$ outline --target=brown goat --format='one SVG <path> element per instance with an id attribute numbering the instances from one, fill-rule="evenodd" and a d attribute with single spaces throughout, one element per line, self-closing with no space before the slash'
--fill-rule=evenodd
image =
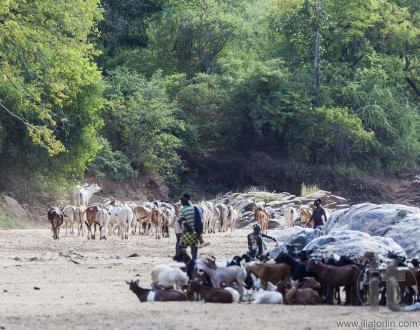
<path id="1" fill-rule="evenodd" d="M 404 271 L 404 280 L 402 281 L 398 281 L 398 283 L 400 290 L 400 303 L 404 303 L 406 298 L 406 288 L 409 288 L 413 286 L 417 286 L 417 291 L 420 295 L 420 267 L 415 267 L 417 268 L 408 269 Z"/>
<path id="2" fill-rule="evenodd" d="M 99 210 L 97 206 L 90 206 L 83 212 L 86 213 L 86 217 L 87 221 L 85 221 L 86 226 L 88 227 L 87 238 L 90 239 L 90 238 L 95 239 L 96 230 L 96 226 L 101 224 L 97 221 L 96 216 L 97 212 L 99 212 Z M 92 234 L 92 225 L 94 225 L 94 231 Z"/>
<path id="3" fill-rule="evenodd" d="M 298 288 L 299 284 L 298 281 L 291 281 L 291 288 L 286 292 L 285 299 L 285 303 L 291 305 L 291 304 L 310 305 L 316 305 L 321 303 L 321 299 L 317 292 L 310 288 Z"/>
<path id="4" fill-rule="evenodd" d="M 285 263 L 275 264 L 259 263 L 255 263 L 251 265 L 246 264 L 247 271 L 252 273 L 260 279 L 264 290 L 267 290 L 268 282 L 274 283 L 278 283 L 280 281 L 289 281 L 291 274 L 291 267 Z"/>
<path id="5" fill-rule="evenodd" d="M 261 233 L 263 233 L 267 234 L 268 224 L 270 218 L 270 214 L 265 210 L 264 206 L 260 205 L 256 207 L 254 213 L 255 218 L 258 222 L 258 223 L 261 227 Z"/>
<path id="6" fill-rule="evenodd" d="M 338 267 L 336 266 L 323 264 L 320 260 L 310 259 L 307 264 L 306 270 L 309 271 L 314 272 L 317 276 L 321 283 L 327 287 L 327 304 L 333 304 L 333 293 L 335 287 L 345 286 L 352 289 L 352 297 L 353 305 L 359 305 L 360 301 L 358 297 L 358 279 L 361 272 L 360 268 L 355 265 L 346 265 Z M 352 299 L 348 299 L 349 303 Z"/>
<path id="7" fill-rule="evenodd" d="M 311 277 L 310 278 L 304 281 L 301 287 L 302 289 L 307 288 L 309 288 L 315 290 L 320 290 L 321 288 L 321 286 L 319 282 L 314 279 L 316 278 Z"/>
<path id="8" fill-rule="evenodd" d="M 220 303 L 233 303 L 233 298 L 232 294 L 228 291 L 224 289 L 220 288 L 208 287 L 201 284 L 195 281 L 191 281 L 189 288 L 187 290 L 187 295 L 190 296 L 190 294 L 195 292 L 201 295 L 205 302 Z"/>
<path id="9" fill-rule="evenodd" d="M 302 227 L 306 227 L 311 217 L 313 212 L 312 208 L 305 207 L 300 210 L 300 222 Z"/>
<path id="10" fill-rule="evenodd" d="M 129 285 L 129 289 L 139 298 L 140 302 L 161 301 L 187 301 L 187 297 L 183 292 L 176 290 L 172 289 L 168 290 L 157 290 L 145 289 L 141 288 L 138 284 L 138 279 L 137 281 L 125 282 Z"/>
<path id="11" fill-rule="evenodd" d="M 48 218 L 52 226 L 53 236 L 54 239 L 59 239 L 59 235 L 60 227 L 63 223 L 64 219 L 64 215 L 61 209 L 57 207 L 52 207 L 48 212 Z"/>

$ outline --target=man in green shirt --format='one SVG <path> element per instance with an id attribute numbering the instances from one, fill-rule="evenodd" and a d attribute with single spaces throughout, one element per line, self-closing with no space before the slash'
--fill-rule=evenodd
<path id="1" fill-rule="evenodd" d="M 179 212 L 182 231 L 181 239 L 179 244 L 180 248 L 181 254 L 186 253 L 187 246 L 191 246 L 191 254 L 193 259 L 197 259 L 198 250 L 197 246 L 200 234 L 196 232 L 194 223 L 195 217 L 195 212 L 194 207 L 190 203 L 190 195 L 186 193 L 182 195 L 180 200 L 182 207 Z"/>

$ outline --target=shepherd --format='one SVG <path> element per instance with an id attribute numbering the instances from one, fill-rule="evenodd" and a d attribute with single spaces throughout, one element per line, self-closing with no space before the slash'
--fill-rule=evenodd
<path id="1" fill-rule="evenodd" d="M 181 196 L 180 200 L 182 207 L 179 212 L 180 217 L 177 221 L 181 224 L 182 232 L 180 240 L 179 245 L 180 254 L 176 255 L 173 260 L 181 259 L 183 254 L 185 254 L 188 246 L 191 246 L 191 254 L 193 259 L 197 259 L 198 250 L 197 246 L 199 242 L 203 245 L 202 234 L 202 224 L 201 213 L 198 208 L 191 205 L 190 200 L 190 194 L 185 193 Z"/>
<path id="2" fill-rule="evenodd" d="M 313 228 L 322 230 L 323 228 L 324 223 L 322 217 L 326 218 L 325 219 L 325 223 L 327 221 L 327 217 L 324 209 L 320 206 L 321 202 L 321 198 L 317 198 L 314 203 L 314 207 L 312 216 L 311 217 L 306 226 L 310 226 L 309 225 L 313 219 L 314 223 Z"/>

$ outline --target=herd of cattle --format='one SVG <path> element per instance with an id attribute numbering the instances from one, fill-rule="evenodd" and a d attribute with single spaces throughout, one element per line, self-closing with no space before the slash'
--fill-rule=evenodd
<path id="1" fill-rule="evenodd" d="M 352 305 L 370 304 L 398 306 L 397 298 L 399 294 L 401 304 L 411 305 L 415 300 L 419 301 L 420 272 L 418 259 L 404 259 L 391 253 L 384 258 L 367 251 L 361 259 L 343 256 L 339 258 L 333 254 L 328 257 L 310 255 L 311 251 L 294 252 L 291 248 L 287 253 L 280 253 L 275 259 L 260 261 L 253 260 L 247 255 L 233 257 L 231 261 L 222 262 L 216 261 L 214 257 L 196 261 L 184 253 L 182 262 L 169 265 L 158 265 L 151 271 L 152 287 L 148 289 L 139 287 L 138 281 L 127 282 L 141 302 L 154 301 L 170 301 L 203 300 L 207 302 L 229 303 L 236 302 L 249 302 L 255 304 L 296 304 L 309 305 L 341 303 L 340 288 L 346 293 L 345 304 Z M 399 279 L 395 287 L 388 285 L 387 281 L 396 280 L 397 275 L 393 274 L 394 278 L 389 278 L 390 269 L 394 264 L 398 266 Z M 378 287 L 377 291 L 369 289 Z"/>
<path id="2" fill-rule="evenodd" d="M 133 234 L 139 233 L 147 235 L 153 230 L 158 240 L 165 235 L 169 236 L 169 227 L 173 226 L 174 221 L 179 217 L 180 203 L 160 202 L 145 202 L 140 205 L 118 202 L 114 200 L 102 205 L 88 205 L 89 201 L 92 195 L 101 189 L 96 183 L 85 187 L 79 187 L 73 198 L 75 204 L 63 207 L 52 207 L 48 212 L 48 218 L 51 224 L 54 238 L 58 240 L 61 226 L 65 226 L 67 235 L 69 229 L 71 234 L 74 234 L 74 227 L 77 226 L 78 234 L 84 236 L 85 229 L 87 229 L 87 239 L 95 239 L 98 227 L 100 239 L 106 239 L 107 235 L 119 234 L 122 239 L 128 239 L 129 231 Z M 230 205 L 220 204 L 215 204 L 209 201 L 203 201 L 196 205 L 202 210 L 203 228 L 203 233 L 215 233 L 217 228 L 220 231 L 234 230 L 237 219 L 241 217 L 241 213 Z M 257 218 L 262 223 L 268 223 L 268 218 L 265 213 Z M 256 216 L 259 211 L 256 209 Z"/>
<path id="3" fill-rule="evenodd" d="M 48 212 L 48 218 L 52 226 L 53 238 L 58 239 L 61 225 L 65 225 L 67 235 L 69 226 L 70 233 L 74 234 L 74 225 L 78 230 L 78 235 L 84 235 L 85 224 L 87 228 L 87 237 L 94 239 L 96 235 L 97 227 L 99 228 L 100 239 L 106 239 L 106 235 L 113 235 L 117 230 L 120 237 L 127 239 L 130 231 L 134 234 L 138 231 L 142 234 L 149 234 L 151 227 L 154 231 L 158 240 L 165 234 L 169 237 L 169 229 L 177 218 L 181 207 L 180 203 L 160 202 L 146 202 L 139 205 L 114 201 L 110 201 L 103 205 L 89 205 L 89 201 L 93 194 L 102 189 L 96 184 L 77 186 L 73 198 L 75 204 L 63 207 L 53 207 Z M 229 230 L 233 231 L 236 225 L 236 221 L 242 217 L 242 210 L 237 210 L 232 206 L 221 203 L 215 204 L 209 201 L 203 201 L 196 205 L 202 210 L 203 228 L 203 233 L 215 233 L 217 228 L 219 232 Z M 254 214 L 255 218 L 260 225 L 263 233 L 267 233 L 270 215 L 263 205 L 255 205 Z M 292 227 L 297 217 L 297 209 L 290 207 L 285 210 L 284 217 L 284 227 Z M 312 208 L 305 207 L 300 209 L 300 222 L 303 227 L 307 224 L 312 214 Z"/>

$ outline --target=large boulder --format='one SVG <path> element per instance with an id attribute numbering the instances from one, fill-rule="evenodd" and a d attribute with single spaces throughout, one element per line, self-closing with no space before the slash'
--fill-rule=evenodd
<path id="1" fill-rule="evenodd" d="M 278 240 L 280 244 L 279 246 L 270 251 L 269 255 L 275 257 L 281 252 L 287 252 L 287 245 L 290 245 L 294 247 L 294 249 L 299 250 L 303 249 L 308 243 L 324 234 L 318 229 L 303 228 L 299 226 L 294 226 L 296 227 L 292 227 L 270 233 L 270 235 Z"/>
<path id="2" fill-rule="evenodd" d="M 407 256 L 407 255 L 403 248 L 395 242 L 392 238 L 388 238 L 377 236 L 372 236 L 364 232 L 349 230 L 345 230 L 341 231 L 336 231 L 326 235 L 316 238 L 304 247 L 304 250 L 314 250 L 314 253 L 324 252 L 327 246 L 332 247 L 337 255 L 354 255 L 360 258 L 367 251 L 369 251 L 381 255 L 385 255 L 390 251 L 401 256 Z"/>
<path id="3" fill-rule="evenodd" d="M 367 233 L 373 236 L 381 236 L 387 238 L 391 238 L 404 249 L 408 256 L 412 257 L 420 253 L 420 208 L 396 204 L 379 204 L 364 203 L 351 206 L 351 207 L 332 213 L 324 227 L 327 233 L 332 233 L 345 230 L 355 230 Z"/>
<path id="4" fill-rule="evenodd" d="M 9 196 L 5 195 L 1 195 L 2 198 L 1 198 L 0 202 L 2 202 L 4 208 L 8 216 L 14 219 L 23 220 L 25 221 L 28 220 L 28 214 L 26 210 L 22 208 L 22 206 L 14 199 Z"/>

